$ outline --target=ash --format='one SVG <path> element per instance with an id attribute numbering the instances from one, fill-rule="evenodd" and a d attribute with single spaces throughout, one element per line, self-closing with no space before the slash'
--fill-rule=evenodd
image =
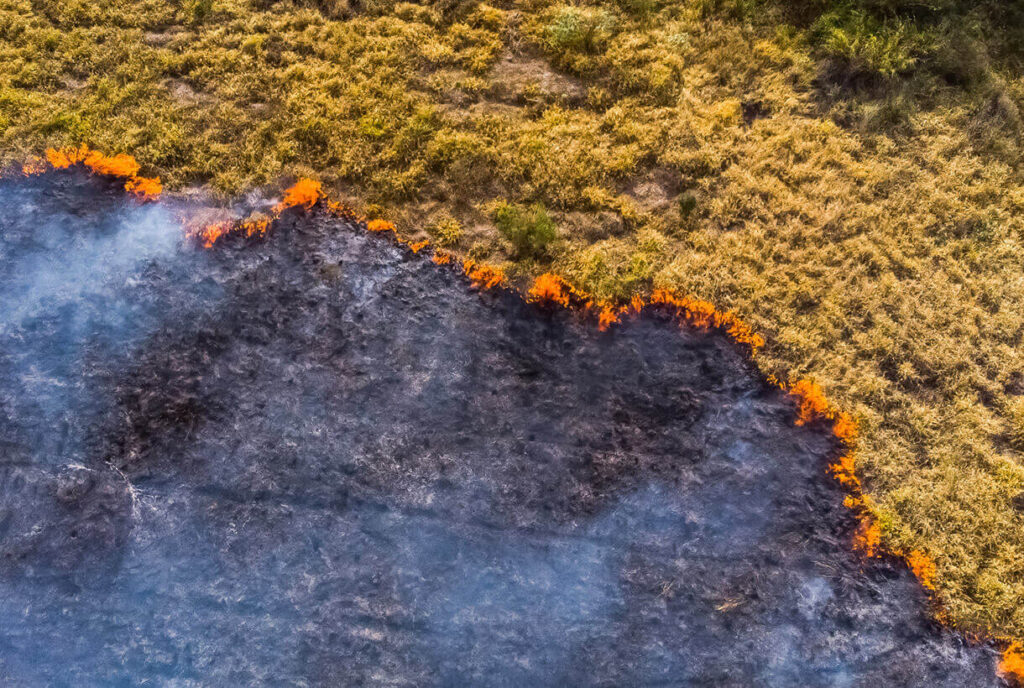
<path id="1" fill-rule="evenodd" d="M 5 686 L 359 686 L 501 686 L 886 687 L 997 686 L 993 648 L 969 645 L 931 621 L 926 596 L 902 563 L 863 559 L 848 548 L 854 524 L 825 468 L 839 450 L 824 428 L 795 427 L 792 403 L 762 381 L 738 349 L 720 336 L 679 328 L 654 311 L 605 333 L 501 291 L 479 294 L 460 275 L 379 237 L 316 212 L 288 211 L 263 241 L 229 239 L 206 251 L 184 242 L 173 203 L 139 206 L 108 182 L 73 172 L 0 182 L 0 486 L 0 676 Z"/>

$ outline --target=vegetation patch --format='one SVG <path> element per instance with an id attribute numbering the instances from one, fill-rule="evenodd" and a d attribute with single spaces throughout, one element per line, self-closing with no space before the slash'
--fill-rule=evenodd
<path id="1" fill-rule="evenodd" d="M 514 258 L 525 259 L 543 257 L 547 251 L 549 246 L 556 238 L 556 228 L 553 220 L 541 204 L 534 204 L 528 208 L 502 201 L 496 204 L 493 214 L 495 224 L 498 230 L 511 244 Z"/>

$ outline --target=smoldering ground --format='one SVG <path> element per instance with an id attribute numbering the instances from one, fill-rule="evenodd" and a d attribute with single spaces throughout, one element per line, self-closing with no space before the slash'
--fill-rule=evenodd
<path id="1" fill-rule="evenodd" d="M 345 685 L 997 686 L 994 652 L 971 645 L 931 622 L 924 593 L 902 564 L 862 558 L 848 548 L 853 524 L 824 468 L 838 449 L 823 428 L 795 427 L 791 401 L 759 379 L 740 351 L 720 336 L 680 329 L 653 310 L 606 333 L 499 291 L 478 294 L 460 275 L 333 217 L 291 209 L 258 241 L 229 237 L 206 251 L 185 244 L 166 208 L 134 205 L 103 181 L 67 172 L 0 184 L 0 279 L 5 295 L 0 362 L 4 475 L 0 521 L 0 673 L 6 685 Z"/>

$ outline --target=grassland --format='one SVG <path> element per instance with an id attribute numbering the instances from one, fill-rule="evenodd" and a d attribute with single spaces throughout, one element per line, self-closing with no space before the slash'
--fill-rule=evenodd
<path id="1" fill-rule="evenodd" d="M 937 562 L 940 599 L 957 624 L 1024 639 L 1024 179 L 1019 159 L 1024 82 L 1010 28 L 1023 25 L 996 5 L 807 5 L 739 0 L 630 0 L 569 4 L 549 0 L 453 1 L 419 5 L 389 1 L 147 0 L 0 0 L 0 162 L 21 161 L 49 146 L 87 143 L 104 151 L 132 153 L 173 190 L 206 184 L 226 199 L 256 186 L 278 186 L 296 176 L 314 176 L 367 211 L 473 258 L 502 263 L 515 276 L 554 270 L 599 296 L 615 299 L 665 286 L 736 310 L 769 340 L 759 360 L 766 372 L 812 378 L 862 423 L 859 465 L 889 540 L 902 550 L 923 549 Z"/>

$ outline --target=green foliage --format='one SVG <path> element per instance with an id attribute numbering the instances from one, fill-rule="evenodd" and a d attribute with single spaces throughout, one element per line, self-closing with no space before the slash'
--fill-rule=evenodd
<path id="1" fill-rule="evenodd" d="M 602 48 L 613 34 L 615 27 L 615 17 L 604 9 L 563 5 L 557 7 L 552 11 L 550 20 L 546 28 L 546 34 L 549 45 L 556 51 L 594 53 Z"/>
<path id="2" fill-rule="evenodd" d="M 458 220 L 448 214 L 437 219 L 427 227 L 427 231 L 431 236 L 436 244 L 444 248 L 451 248 L 458 244 L 462 236 L 462 225 Z"/>
<path id="3" fill-rule="evenodd" d="M 558 237 L 555 223 L 541 204 L 533 204 L 528 208 L 502 201 L 497 204 L 492 213 L 498 230 L 511 244 L 517 257 L 522 258 L 539 258 L 545 254 L 549 246 Z"/>
<path id="4" fill-rule="evenodd" d="M 606 239 L 562 257 L 558 265 L 559 272 L 563 273 L 575 284 L 586 285 L 587 291 L 602 299 L 617 301 L 628 300 L 632 295 L 649 292 L 658 274 L 665 269 L 667 259 L 671 253 L 669 243 L 665 236 L 652 228 L 639 229 L 628 241 L 617 238 Z"/>
<path id="5" fill-rule="evenodd" d="M 890 77 L 907 72 L 915 66 L 921 54 L 927 50 L 927 40 L 909 23 L 899 19 L 880 21 L 866 12 L 854 10 L 828 13 L 819 19 L 813 30 L 819 45 L 830 55 L 846 62 L 853 71 Z"/>
<path id="6" fill-rule="evenodd" d="M 682 219 L 687 220 L 692 216 L 697 206 L 697 198 L 691 193 L 687 193 L 680 196 L 679 201 L 679 209 Z"/>
<path id="7" fill-rule="evenodd" d="M 184 22 L 191 24 L 201 24 L 211 17 L 213 12 L 214 0 L 183 0 L 181 7 L 181 15 Z"/>

